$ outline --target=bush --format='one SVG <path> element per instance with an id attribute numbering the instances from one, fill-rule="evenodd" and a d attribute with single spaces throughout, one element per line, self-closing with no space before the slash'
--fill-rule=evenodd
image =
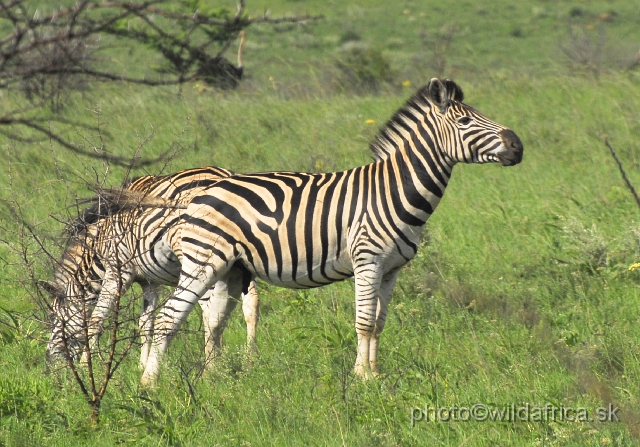
<path id="1" fill-rule="evenodd" d="M 338 82 L 341 88 L 345 90 L 351 90 L 357 93 L 378 93 L 384 84 L 389 84 L 393 79 L 395 74 L 387 57 L 385 57 L 381 50 L 372 48 L 365 48 L 356 46 L 351 48 L 345 52 L 344 56 L 336 61 L 336 65 L 340 72 L 340 76 Z"/>
<path id="2" fill-rule="evenodd" d="M 610 249 L 610 242 L 606 240 L 601 231 L 594 225 L 587 227 L 580 221 L 574 217 L 564 218 L 562 230 L 565 243 L 565 252 L 569 255 L 571 263 L 585 268 L 589 271 L 594 272 L 603 268 L 609 265 Z"/>

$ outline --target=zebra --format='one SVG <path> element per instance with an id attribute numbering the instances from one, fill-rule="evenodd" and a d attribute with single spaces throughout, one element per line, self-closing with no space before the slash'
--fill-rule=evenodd
<path id="1" fill-rule="evenodd" d="M 358 340 L 354 374 L 365 379 L 378 375 L 378 348 L 392 291 L 400 268 L 415 256 L 423 226 L 441 200 L 455 164 L 496 162 L 508 167 L 521 163 L 524 145 L 513 131 L 487 118 L 463 102 L 463 91 L 454 81 L 433 78 L 401 107 L 386 124 L 371 144 L 374 159 L 372 163 L 341 172 L 325 173 L 272 172 L 236 175 L 221 180 L 192 199 L 177 224 L 167 229 L 164 239 L 181 261 L 182 268 L 177 288 L 156 316 L 153 342 L 141 381 L 142 386 L 154 386 L 161 360 L 171 340 L 199 298 L 232 268 L 240 264 L 262 281 L 287 288 L 312 288 L 354 277 L 355 287 L 355 328 Z"/>
<path id="2" fill-rule="evenodd" d="M 143 305 L 139 324 L 142 341 L 140 367 L 144 368 L 152 340 L 153 320 L 161 285 L 176 285 L 180 268 L 174 255 L 158 244 L 159 236 L 166 226 L 178 218 L 180 210 L 193 195 L 223 178 L 232 175 L 232 171 L 215 167 L 203 167 L 186 170 L 163 176 L 145 176 L 134 180 L 123 190 L 114 189 L 115 198 L 102 196 L 97 204 L 84 210 L 70 227 L 66 246 L 61 259 L 56 265 L 53 281 L 40 281 L 41 286 L 54 297 L 52 308 L 52 330 L 47 349 L 48 362 L 69 356 L 75 360 L 84 344 L 84 325 L 88 325 L 90 349 L 94 347 L 97 337 L 102 330 L 102 324 L 111 308 L 117 291 L 124 293 L 134 281 L 139 283 L 143 291 Z M 239 268 L 232 270 L 225 280 L 218 282 L 199 302 L 202 308 L 205 332 L 205 353 L 208 360 L 220 345 L 222 332 L 229 314 L 237 301 L 228 297 L 239 298 L 243 293 L 243 309 L 247 326 L 247 347 L 257 353 L 256 338 L 259 300 L 255 282 L 245 269 Z M 114 255 L 118 262 L 113 262 Z"/>

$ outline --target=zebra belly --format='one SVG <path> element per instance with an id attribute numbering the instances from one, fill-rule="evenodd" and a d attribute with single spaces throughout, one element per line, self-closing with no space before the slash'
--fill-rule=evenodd
<path id="1" fill-rule="evenodd" d="M 262 280 L 274 285 L 287 288 L 300 289 L 314 288 L 344 280 L 353 276 L 353 268 L 351 262 L 343 257 L 343 258 L 328 262 L 323 265 L 318 261 L 313 263 L 310 270 L 306 264 L 299 264 L 295 270 L 295 275 L 293 275 L 294 269 L 290 266 L 282 266 L 282 273 L 279 277 L 276 267 L 270 268 L 268 272 L 245 261 L 244 259 L 241 261 L 249 271 Z"/>
<path id="2" fill-rule="evenodd" d="M 247 256 L 246 252 L 242 253 L 240 247 L 236 246 L 241 253 L 239 260 L 250 271 L 256 276 L 266 282 L 280 287 L 300 289 L 318 287 L 349 278 L 354 275 L 354 261 L 349 253 L 357 251 L 350 247 L 348 243 L 342 242 L 340 253 L 314 250 L 312 260 L 304 256 L 309 253 L 300 250 L 300 243 L 296 247 L 297 258 L 295 263 L 292 259 L 291 253 L 295 250 L 286 251 L 281 249 L 274 244 L 274 248 L 279 251 L 279 256 L 273 256 L 274 249 L 268 250 L 268 255 L 261 257 L 257 251 L 251 251 L 251 257 Z M 374 264 L 382 276 L 391 271 L 406 264 L 410 258 L 402 254 L 394 247 L 377 254 L 372 254 L 366 262 L 359 256 L 361 263 Z M 334 246 L 339 245 L 331 240 L 328 246 Z"/>
<path id="3" fill-rule="evenodd" d="M 324 269 L 318 264 L 310 271 L 305 268 L 301 268 L 297 269 L 295 278 L 288 277 L 283 274 L 281 279 L 275 272 L 268 273 L 263 270 L 258 270 L 254 266 L 244 262 L 245 267 L 255 275 L 264 281 L 277 286 L 296 289 L 303 289 L 319 287 L 336 282 L 344 280 L 353 276 L 354 272 L 353 265 L 350 260 L 335 260 L 337 261 L 325 264 Z M 393 270 L 406 264 L 407 260 L 398 254 L 378 259 L 373 262 L 378 265 L 383 275 L 388 272 Z"/>

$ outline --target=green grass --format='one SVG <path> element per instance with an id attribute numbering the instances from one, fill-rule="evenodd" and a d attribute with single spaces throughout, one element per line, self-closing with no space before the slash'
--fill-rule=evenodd
<path id="1" fill-rule="evenodd" d="M 602 24 L 621 49 L 632 46 L 637 7 L 627 2 L 535 2 L 529 5 L 504 1 L 478 6 L 472 2 L 448 6 L 434 2 L 337 2 L 265 1 L 274 17 L 284 13 L 324 13 L 327 20 L 281 32 L 262 26 L 249 29 L 246 83 L 236 92 L 218 93 L 188 85 L 181 89 L 146 89 L 125 85 L 100 86 L 85 97 L 70 97 L 64 114 L 100 121 L 108 151 L 130 157 L 139 146 L 146 157 L 183 147 L 164 172 L 202 165 L 219 165 L 241 172 L 273 170 L 328 171 L 345 169 L 370 162 L 367 142 L 419 84 L 434 76 L 426 58 L 431 54 L 417 35 L 454 21 L 461 30 L 453 41 L 448 72 L 464 88 L 466 102 L 517 132 L 525 146 L 524 163 L 510 169 L 494 166 L 457 166 L 444 201 L 429 222 L 421 251 L 399 276 L 381 345 L 382 377 L 370 382 L 358 382 L 351 372 L 355 356 L 353 283 L 349 281 L 310 291 L 293 291 L 260 284 L 262 318 L 259 327 L 260 357 L 252 362 L 243 355 L 244 321 L 237 309 L 225 334 L 226 349 L 211 371 L 200 378 L 189 368 L 203 359 L 197 311 L 171 349 L 156 392 L 141 394 L 135 349 L 109 385 L 97 426 L 69 373 L 44 374 L 44 327 L 31 318 L 35 305 L 17 248 L 21 237 L 11 215 L 1 214 L 0 266 L 0 318 L 0 367 L 0 446 L 119 445 L 336 445 L 399 446 L 444 445 L 601 446 L 638 444 L 640 415 L 640 344 L 638 274 L 627 267 L 640 259 L 640 245 L 634 237 L 640 215 L 601 139 L 606 135 L 624 162 L 633 183 L 639 186 L 640 80 L 637 74 L 602 67 L 598 77 L 566 66 L 558 48 L 570 10 L 579 7 L 586 12 L 573 19 L 583 27 Z M 57 235 L 75 197 L 90 196 L 87 185 L 104 176 L 105 165 L 78 157 L 50 142 L 31 143 L 3 140 L 0 198 L 16 197 L 25 218 L 43 235 Z M 593 409 L 612 403 L 620 408 L 621 423 L 579 422 L 419 422 L 411 428 L 411 408 L 469 406 L 479 402 L 494 405 L 546 405 Z M 397 82 L 378 96 L 358 96 L 336 90 L 334 58 L 340 54 L 340 38 L 349 31 L 382 50 L 397 71 Z M 96 131 L 68 132 L 69 137 L 90 147 L 101 145 Z M 117 185 L 127 172 L 111 166 L 106 183 Z M 36 274 L 47 277 L 46 262 L 35 258 Z M 599 13 L 616 11 L 612 22 L 598 21 Z M 37 248 L 28 234 L 25 240 L 33 257 Z M 250 11 L 262 12 L 263 3 L 249 2 Z M 152 167 L 132 174 L 157 173 L 162 167 Z M 44 243 L 58 254 L 53 240 Z M 400 86 L 408 78 L 412 87 Z"/>

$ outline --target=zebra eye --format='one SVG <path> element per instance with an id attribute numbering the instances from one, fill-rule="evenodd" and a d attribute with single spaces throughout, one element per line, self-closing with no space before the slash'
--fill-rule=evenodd
<path id="1" fill-rule="evenodd" d="M 468 125 L 472 120 L 471 118 L 467 116 L 464 116 L 458 119 L 458 123 L 461 125 Z"/>

